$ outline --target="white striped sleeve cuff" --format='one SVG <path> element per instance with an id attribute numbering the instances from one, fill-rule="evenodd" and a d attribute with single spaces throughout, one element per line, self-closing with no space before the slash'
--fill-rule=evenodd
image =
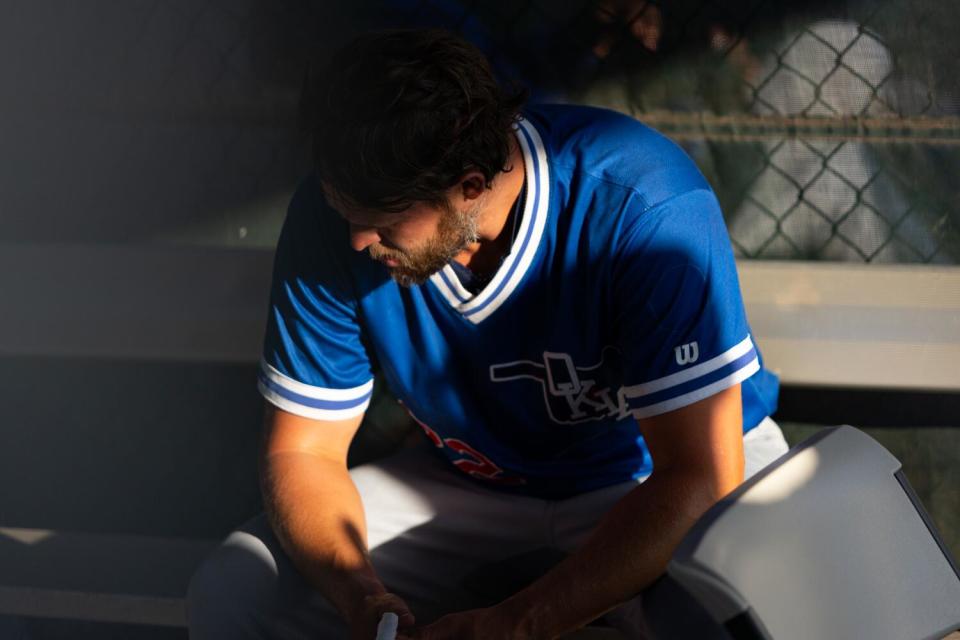
<path id="1" fill-rule="evenodd" d="M 312 386 L 297 381 L 285 375 L 262 360 L 258 377 L 258 389 L 267 401 L 285 411 L 308 418 L 331 421 L 348 419 L 363 414 L 369 405 L 373 387 L 373 379 L 359 386 L 345 389 L 335 389 Z"/>
<path id="2" fill-rule="evenodd" d="M 621 387 L 621 407 L 627 406 L 636 418 L 644 418 L 666 413 L 692 404 L 744 381 L 760 369 L 758 354 L 749 335 L 743 341 L 721 354 L 704 362 L 664 377 L 636 385 Z"/>

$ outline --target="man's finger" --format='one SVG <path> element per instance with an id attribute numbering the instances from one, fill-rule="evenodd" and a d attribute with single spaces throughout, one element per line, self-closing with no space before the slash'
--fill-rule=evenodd
<path id="1" fill-rule="evenodd" d="M 415 625 L 415 618 L 411 611 L 402 598 L 393 594 L 387 594 L 381 602 L 378 608 L 380 614 L 391 613 L 397 616 L 397 624 L 398 628 L 405 628 Z"/>
<path id="2" fill-rule="evenodd" d="M 414 615 L 407 609 L 405 609 L 401 612 L 397 612 L 399 617 L 398 626 L 400 628 L 408 628 L 413 626 L 416 621 Z"/>

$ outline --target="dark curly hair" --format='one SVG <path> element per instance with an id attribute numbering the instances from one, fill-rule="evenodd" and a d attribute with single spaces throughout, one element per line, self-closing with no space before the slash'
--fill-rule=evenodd
<path id="1" fill-rule="evenodd" d="M 318 75 L 308 78 L 304 93 L 304 114 L 313 139 L 313 153 L 319 175 L 336 193 L 369 210 L 399 211 L 418 201 L 441 206 L 446 200 L 446 193 L 469 168 L 480 171 L 489 183 L 497 173 L 506 169 L 512 134 L 528 92 L 523 89 L 508 93 L 499 86 L 484 55 L 474 46 L 450 32 L 436 29 L 382 31 L 360 36 L 335 53 Z"/>

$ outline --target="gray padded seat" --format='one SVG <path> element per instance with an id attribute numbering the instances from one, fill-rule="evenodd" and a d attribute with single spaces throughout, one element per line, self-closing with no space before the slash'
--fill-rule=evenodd
<path id="1" fill-rule="evenodd" d="M 677 549 L 665 575 L 644 593 L 644 610 L 656 639 L 697 638 L 800 640 L 861 638 L 898 640 L 940 638 L 960 627 L 960 572 L 901 471 L 901 463 L 873 439 L 853 427 L 845 426 L 822 431 L 800 444 L 714 506 L 698 522 Z"/>

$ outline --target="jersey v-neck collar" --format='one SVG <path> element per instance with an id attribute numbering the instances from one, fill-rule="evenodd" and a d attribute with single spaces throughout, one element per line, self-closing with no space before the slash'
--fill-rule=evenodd
<path id="1" fill-rule="evenodd" d="M 474 324 L 478 324 L 497 310 L 519 286 L 531 265 L 544 233 L 549 205 L 549 170 L 543 143 L 538 132 L 527 120 L 520 120 L 516 134 L 524 160 L 528 189 L 519 231 L 512 242 L 511 249 L 489 283 L 476 296 L 464 288 L 453 268 L 449 264 L 430 277 L 429 281 L 452 307 Z"/>

